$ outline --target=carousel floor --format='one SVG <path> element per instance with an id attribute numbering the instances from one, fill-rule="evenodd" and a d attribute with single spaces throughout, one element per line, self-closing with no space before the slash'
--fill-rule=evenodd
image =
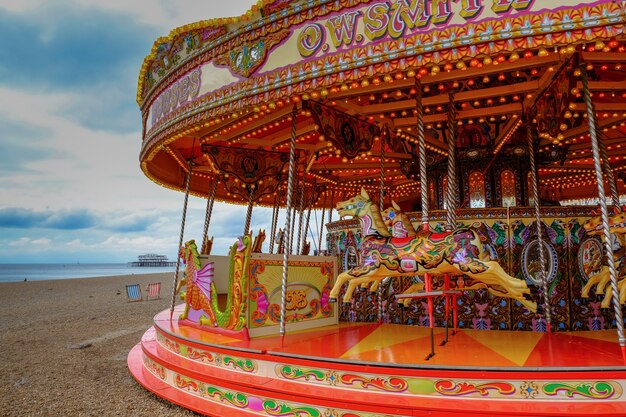
<path id="1" fill-rule="evenodd" d="M 626 352 L 618 345 L 616 331 L 553 333 L 460 330 L 441 346 L 446 330 L 439 328 L 434 329 L 435 357 L 425 359 L 431 348 L 429 328 L 389 324 L 345 323 L 311 330 L 288 333 L 284 336 L 267 336 L 244 341 L 205 331 L 178 320 L 169 321 L 169 310 L 155 316 L 155 324 L 128 356 L 129 367 L 135 378 L 148 389 L 173 402 L 210 416 L 292 415 L 297 417 L 322 416 L 336 417 L 489 415 L 626 415 Z"/>

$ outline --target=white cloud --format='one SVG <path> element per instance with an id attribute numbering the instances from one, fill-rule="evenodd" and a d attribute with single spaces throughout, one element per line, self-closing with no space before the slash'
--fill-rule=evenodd
<path id="1" fill-rule="evenodd" d="M 0 112 L 8 120 L 44 130 L 46 134 L 45 141 L 34 141 L 24 144 L 45 151 L 50 156 L 46 159 L 28 162 L 23 166 L 26 170 L 16 172 L 4 186 L 7 194 L 17 197 L 12 204 L 32 208 L 39 208 L 43 205 L 54 208 L 81 207 L 96 209 L 106 209 L 176 208 L 177 194 L 157 186 L 149 181 L 139 169 L 138 157 L 140 144 L 140 132 L 128 134 L 119 134 L 87 129 L 63 114 L 63 110 L 71 103 L 81 99 L 77 93 L 26 92 L 0 85 L 0 95 L 4 98 L 0 103 Z"/>
<path id="2" fill-rule="evenodd" d="M 115 11 L 134 16 L 139 22 L 159 27 L 168 32 L 176 27 L 202 20 L 220 17 L 231 17 L 244 15 L 257 0 L 250 0 L 225 1 L 221 0 L 190 0 L 180 1 L 144 0 L 136 2 L 125 0 L 75 0 L 75 3 L 80 5 L 100 8 L 109 11 Z"/>
<path id="3" fill-rule="evenodd" d="M 22 237 L 18 239 L 11 241 L 8 242 L 8 246 L 15 247 L 21 247 L 30 244 L 31 240 L 30 238 L 26 237 Z"/>
<path id="4" fill-rule="evenodd" d="M 20 1 L 10 0 L 0 0 L 0 9 L 4 9 L 11 12 L 16 13 L 28 13 L 33 11 L 41 6 L 46 2 L 43 0 L 24 0 Z"/>
<path id="5" fill-rule="evenodd" d="M 143 0 L 139 1 L 117 0 L 66 0 L 64 7 L 71 8 L 81 7 L 87 9 L 91 8 L 106 12 L 112 12 L 130 16 L 138 22 L 159 28 L 163 31 L 162 35 L 166 35 L 171 29 L 201 20 L 207 20 L 212 18 L 242 16 L 258 1 L 254 0 L 238 0 L 234 1 L 212 0 Z M 0 0 L 0 8 L 15 13 L 30 14 L 45 6 L 47 2 L 40 0 Z M 57 5 L 64 2 L 58 1 Z"/>
<path id="6" fill-rule="evenodd" d="M 120 95 L 126 94 L 134 100 L 137 75 L 144 56 L 149 53 L 149 44 L 142 55 L 137 57 L 131 87 L 109 73 L 107 79 L 95 77 L 86 88 L 73 84 L 72 89 L 62 90 L 63 86 L 50 86 L 56 91 L 36 89 L 37 84 L 22 89 L 14 85 L 0 84 L 0 115 L 13 126 L 28 127 L 28 132 L 20 136 L 19 151 L 38 153 L 37 157 L 21 158 L 12 164 L 13 173 L 0 178 L 0 206 L 39 210 L 85 209 L 98 214 L 98 218 L 109 216 L 102 229 L 91 229 L 83 231 L 58 231 L 58 235 L 47 237 L 48 229 L 38 230 L 14 229 L 12 236 L 5 235 L 0 245 L 0 260 L 26 256 L 22 248 L 27 247 L 49 255 L 49 259 L 59 262 L 61 252 L 99 259 L 128 259 L 128 254 L 153 252 L 173 254 L 179 239 L 183 194 L 158 186 L 145 177 L 140 169 L 138 158 L 141 141 L 141 117 L 137 107 L 134 115 L 122 114 L 125 121 L 119 121 L 120 126 L 105 126 L 98 130 L 89 126 L 103 126 L 89 121 L 115 120 L 107 111 L 120 102 Z M 90 12 L 116 14 L 155 30 L 161 37 L 174 28 L 188 23 L 211 18 L 243 15 L 257 0 L 189 0 L 185 1 L 145 0 L 136 2 L 125 0 L 70 0 L 51 3 L 38 0 L 0 0 L 0 13 L 7 11 L 20 14 L 52 30 L 56 28 L 62 10 L 76 10 L 78 15 Z M 216 203 L 208 235 L 215 236 L 214 253 L 223 255 L 242 232 L 247 207 Z M 206 203 L 204 199 L 190 198 L 184 239 L 201 241 Z M 266 229 L 268 245 L 271 225 L 271 210 L 255 208 L 251 227 L 255 234 L 260 227 Z M 128 74 L 130 64 L 127 59 L 111 70 L 117 74 Z M 4 130 L 0 136 L 0 148 L 16 138 Z M 284 209 L 279 220 L 279 227 L 284 226 Z M 151 224 L 148 230 L 142 230 L 140 224 Z M 130 232 L 116 233 L 127 228 Z M 102 106 L 93 105 L 102 100 Z M 80 258 L 87 263 L 89 258 Z"/>
<path id="7" fill-rule="evenodd" d="M 172 252 L 173 247 L 175 252 L 176 240 L 168 237 L 155 238 L 154 236 L 143 235 L 139 236 L 132 236 L 117 234 L 110 236 L 103 241 L 90 246 L 99 248 L 104 251 L 116 250 L 121 251 L 140 254 L 149 252 L 166 253 Z"/>
<path id="8" fill-rule="evenodd" d="M 49 246 L 52 242 L 50 239 L 46 238 L 41 238 L 39 239 L 35 239 L 31 241 L 32 244 L 40 246 Z"/>

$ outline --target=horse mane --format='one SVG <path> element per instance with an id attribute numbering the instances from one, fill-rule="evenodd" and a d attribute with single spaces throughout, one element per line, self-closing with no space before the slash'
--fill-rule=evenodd
<path id="1" fill-rule="evenodd" d="M 213 235 L 210 239 L 206 239 L 203 243 L 202 250 L 201 248 L 201 253 L 204 255 L 210 255 L 212 249 L 213 239 L 214 241 L 214 237 Z"/>
<path id="2" fill-rule="evenodd" d="M 310 249 L 310 243 L 309 241 L 305 241 L 305 243 L 304 243 L 301 251 L 301 255 L 309 255 Z"/>
<path id="3" fill-rule="evenodd" d="M 189 252 L 189 257 L 192 258 L 196 268 L 198 271 L 201 267 L 200 258 L 199 260 L 199 255 L 195 241 L 196 240 L 191 240 L 185 243 L 185 245 Z"/>
<path id="4" fill-rule="evenodd" d="M 265 230 L 263 229 L 259 229 L 259 231 L 258 235 L 254 238 L 252 246 L 251 252 L 260 253 L 262 250 L 262 245 L 265 239 Z"/>
<path id="5" fill-rule="evenodd" d="M 410 234 L 413 233 L 417 234 L 417 233 L 408 215 L 404 213 L 401 213 L 401 219 L 405 227 L 406 227 Z"/>
<path id="6" fill-rule="evenodd" d="M 381 236 L 387 237 L 391 236 L 386 225 L 385 224 L 380 213 L 378 206 L 374 205 L 370 198 L 369 203 L 369 213 L 372 219 L 373 226 Z"/>

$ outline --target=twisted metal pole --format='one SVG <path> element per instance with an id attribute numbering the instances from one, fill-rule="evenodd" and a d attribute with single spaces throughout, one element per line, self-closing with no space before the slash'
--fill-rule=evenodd
<path id="1" fill-rule="evenodd" d="M 448 146 L 447 175 L 446 202 L 447 224 L 447 229 L 452 230 L 456 229 L 457 220 L 456 215 L 456 203 L 457 181 L 456 171 L 455 150 L 455 126 L 454 126 L 456 115 L 454 100 L 454 91 L 449 91 L 449 97 L 447 125 L 447 136 Z"/>
<path id="2" fill-rule="evenodd" d="M 300 254 L 301 244 L 301 239 L 303 224 L 304 217 L 305 199 L 305 180 L 303 175 L 302 186 L 300 192 L 299 212 L 298 233 L 296 241 L 296 254 Z"/>
<path id="3" fill-rule="evenodd" d="M 291 227 L 291 230 L 290 239 L 287 244 L 288 252 L 293 255 L 294 238 L 295 234 L 296 217 L 297 209 L 294 203 L 294 206 L 292 210 L 292 215 L 293 219 Z"/>
<path id="4" fill-rule="evenodd" d="M 254 190 L 251 186 L 248 191 L 249 192 L 248 205 L 245 223 L 243 232 L 244 236 L 248 234 L 250 234 L 250 226 L 252 213 L 253 209 L 253 204 Z"/>
<path id="5" fill-rule="evenodd" d="M 208 231 L 212 214 L 213 207 L 214 203 L 214 199 L 216 194 L 218 182 L 218 177 L 213 177 L 212 185 L 207 198 L 207 204 L 203 234 L 203 239 L 202 248 L 205 248 L 208 244 Z"/>
<path id="6" fill-rule="evenodd" d="M 309 229 L 310 220 L 313 203 L 312 202 L 313 197 L 311 197 L 311 200 L 309 206 L 308 204 L 308 208 L 306 216 L 304 229 L 304 233 L 302 237 L 301 248 L 300 254 L 303 254 L 304 249 Z"/>
<path id="7" fill-rule="evenodd" d="M 546 271 L 546 267 L 545 250 L 543 240 L 542 227 L 542 223 L 540 215 L 540 206 L 537 173 L 537 169 L 535 159 L 535 151 L 532 127 L 529 122 L 526 126 L 526 134 L 528 143 L 531 180 L 531 192 L 533 197 L 534 203 L 535 219 L 537 231 L 537 239 L 539 252 L 541 281 L 544 306 L 544 310 L 547 326 L 547 332 L 551 333 L 551 310 L 548 289 Z"/>
<path id="8" fill-rule="evenodd" d="M 178 278 L 180 267 L 180 250 L 182 247 L 186 218 L 186 214 L 187 210 L 191 176 L 193 169 L 193 161 L 189 160 L 188 164 L 188 169 L 186 178 L 185 195 L 184 200 L 182 217 L 181 224 L 181 230 L 179 240 L 177 260 L 173 286 L 170 310 L 170 321 L 172 321 L 175 304 L 176 296 L 176 290 L 178 283 Z"/>
<path id="9" fill-rule="evenodd" d="M 418 141 L 419 162 L 420 176 L 421 205 L 422 207 L 422 227 L 424 231 L 428 231 L 429 210 L 428 191 L 427 169 L 426 162 L 425 135 L 424 120 L 423 121 L 424 110 L 422 98 L 422 90 L 420 80 L 416 78 L 415 86 L 416 90 L 416 115 L 417 119 Z"/>
<path id="10" fill-rule="evenodd" d="M 585 68 L 581 66 L 581 77 L 583 89 L 583 97 L 585 102 L 593 155 L 597 184 L 603 230 L 603 239 L 610 276 L 613 303 L 618 336 L 618 341 L 621 347 L 626 347 L 626 339 L 624 333 L 624 325 L 617 283 L 617 272 L 613 254 L 611 236 L 609 228 L 608 212 L 604 187 L 601 163 L 600 148 L 598 137 L 596 130 L 595 115 L 594 107 L 589 89 L 587 73 Z"/>
<path id="11" fill-rule="evenodd" d="M 275 198 L 274 205 L 272 215 L 272 220 L 270 236 L 269 251 L 270 254 L 274 253 L 273 252 L 277 224 L 279 200 L 279 194 L 278 191 Z"/>
<path id="12" fill-rule="evenodd" d="M 382 214 L 384 209 L 385 185 L 385 150 L 384 150 L 386 135 L 386 129 L 384 129 L 380 140 L 381 147 L 380 154 L 380 190 L 379 209 Z M 383 302 L 382 297 L 382 290 L 383 286 L 379 284 L 377 290 L 377 317 L 379 325 L 383 322 L 383 315 L 382 306 Z"/>
<path id="13" fill-rule="evenodd" d="M 602 140 L 600 135 L 597 140 L 599 148 L 600 155 L 603 163 L 602 166 L 610 189 L 613 205 L 618 211 L 621 211 L 621 206 L 620 206 L 618 189 L 616 183 L 604 143 Z"/>
<path id="14" fill-rule="evenodd" d="M 297 120 L 297 107 L 295 104 L 292 111 L 292 128 L 290 146 L 288 181 L 287 199 L 286 204 L 286 211 L 285 238 L 288 243 L 290 241 L 291 219 L 291 204 L 293 184 L 293 180 L 295 168 L 295 147 Z M 285 250 L 283 256 L 283 265 L 281 291 L 280 322 L 279 330 L 281 338 L 283 338 L 285 334 L 286 306 L 286 294 L 288 274 L 288 251 Z"/>
<path id="15" fill-rule="evenodd" d="M 332 190 L 331 195 L 331 200 L 329 210 L 329 223 L 332 223 L 332 217 L 334 206 L 335 192 L 336 191 Z"/>
<path id="16" fill-rule="evenodd" d="M 324 224 L 325 210 L 328 195 L 326 189 L 324 192 L 324 198 L 321 213 L 321 218 L 319 230 L 319 238 L 318 242 L 319 246 L 319 251 L 318 255 L 322 255 L 322 241 Z"/>
<path id="17" fill-rule="evenodd" d="M 384 141 L 386 133 L 381 134 L 381 140 L 380 163 L 380 192 L 379 209 L 381 213 L 384 209 L 383 204 L 384 206 L 385 188 L 385 160 Z"/>

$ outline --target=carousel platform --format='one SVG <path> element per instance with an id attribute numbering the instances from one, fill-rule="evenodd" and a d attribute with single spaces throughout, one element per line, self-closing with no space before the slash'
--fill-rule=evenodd
<path id="1" fill-rule="evenodd" d="M 553 416 L 626 415 L 626 355 L 616 341 L 616 331 L 552 333 L 458 330 L 443 347 L 438 344 L 445 338 L 445 329 L 434 329 L 436 356 L 426 360 L 430 347 L 430 329 L 396 324 L 346 323 L 310 330 L 287 333 L 284 338 L 271 336 L 240 340 L 202 330 L 185 321 L 169 320 L 169 310 L 155 315 L 154 325 L 128 355 L 128 366 L 135 379 L 147 389 L 172 402 L 209 416 L 292 416 L 296 417 L 453 416 Z M 177 306 L 174 317 L 180 313 L 182 306 Z"/>

